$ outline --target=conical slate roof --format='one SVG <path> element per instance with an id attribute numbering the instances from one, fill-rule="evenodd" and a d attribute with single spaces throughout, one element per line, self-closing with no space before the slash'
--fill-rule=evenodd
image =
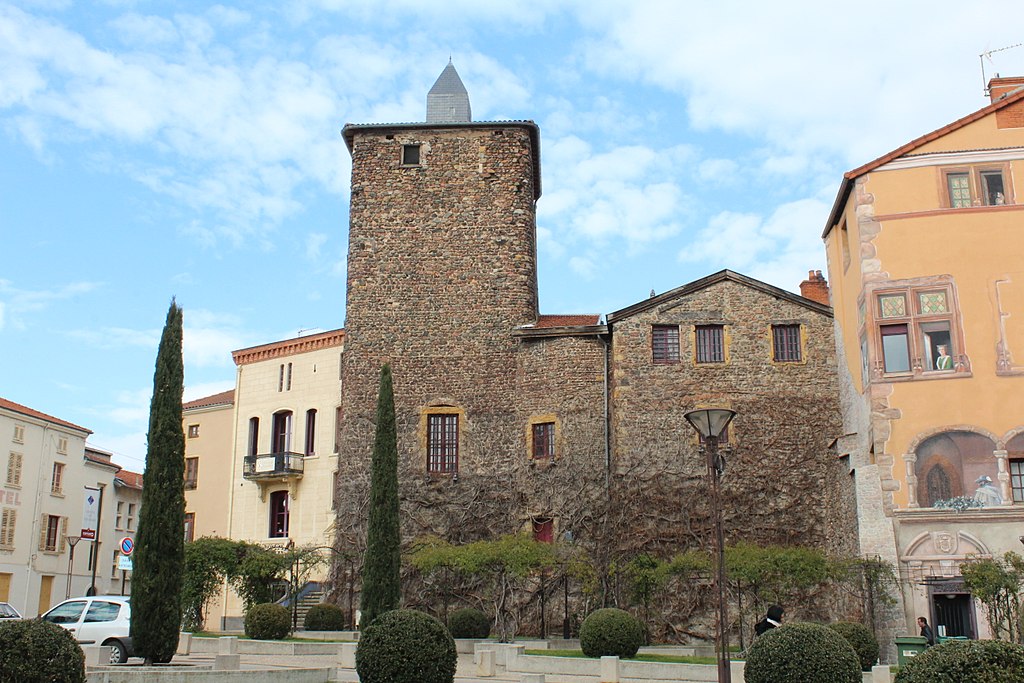
<path id="1" fill-rule="evenodd" d="M 427 94 L 426 123 L 468 122 L 472 120 L 468 93 L 454 66 L 450 61 Z"/>

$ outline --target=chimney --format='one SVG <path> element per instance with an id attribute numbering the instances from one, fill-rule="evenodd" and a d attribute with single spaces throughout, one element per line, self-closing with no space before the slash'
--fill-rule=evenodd
<path id="1" fill-rule="evenodd" d="M 989 81 L 988 85 L 991 103 L 993 103 L 1001 99 L 1015 91 L 1024 88 L 1024 76 L 1008 77 L 1000 77 L 997 73 L 996 76 Z"/>
<path id="2" fill-rule="evenodd" d="M 823 276 L 821 270 L 811 270 L 808 275 L 808 279 L 800 283 L 800 290 L 801 296 L 830 307 L 830 294 L 827 281 Z"/>

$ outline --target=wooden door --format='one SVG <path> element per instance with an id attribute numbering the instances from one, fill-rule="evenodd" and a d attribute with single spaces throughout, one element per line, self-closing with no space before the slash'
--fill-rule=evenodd
<path id="1" fill-rule="evenodd" d="M 41 576 L 38 610 L 38 614 L 41 615 L 47 611 L 51 607 L 52 588 L 54 577 L 52 576 Z"/>

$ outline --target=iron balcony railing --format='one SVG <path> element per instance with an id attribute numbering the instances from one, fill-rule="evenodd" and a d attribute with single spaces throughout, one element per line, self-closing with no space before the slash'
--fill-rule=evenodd
<path id="1" fill-rule="evenodd" d="M 243 466 L 243 476 L 247 479 L 255 479 L 288 476 L 302 476 L 304 469 L 304 457 L 301 453 L 287 452 L 261 454 L 245 456 Z"/>

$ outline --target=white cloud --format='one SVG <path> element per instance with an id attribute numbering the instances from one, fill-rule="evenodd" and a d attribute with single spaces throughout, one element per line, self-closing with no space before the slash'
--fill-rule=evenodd
<path id="1" fill-rule="evenodd" d="M 320 260 L 322 246 L 329 240 L 329 235 L 322 233 L 311 233 L 306 237 L 305 253 L 307 260 L 316 262 Z"/>
<path id="2" fill-rule="evenodd" d="M 8 280 L 0 280 L 0 332 L 8 323 L 13 329 L 23 330 L 28 328 L 28 320 L 31 315 L 44 311 L 59 302 L 74 300 L 97 289 L 100 283 L 80 281 L 46 290 L 28 290 L 17 288 Z"/>

